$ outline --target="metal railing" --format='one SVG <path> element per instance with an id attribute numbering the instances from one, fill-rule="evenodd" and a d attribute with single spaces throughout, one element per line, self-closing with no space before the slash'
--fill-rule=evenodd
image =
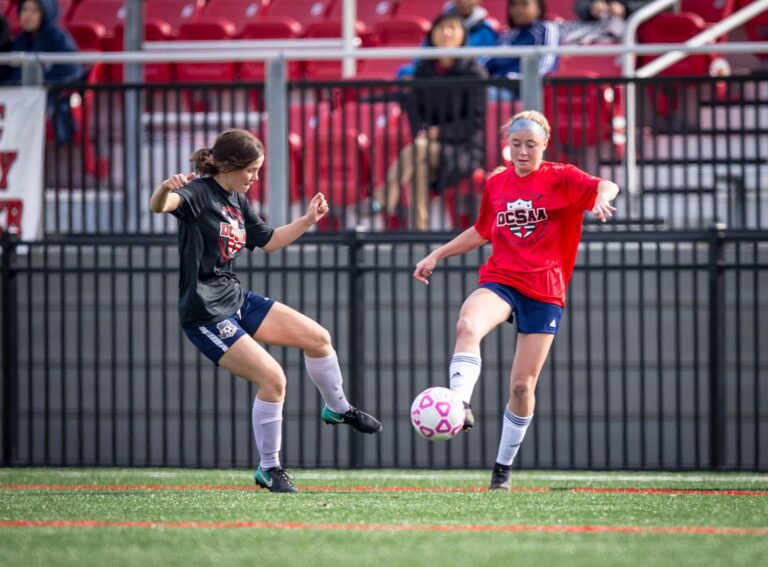
<path id="1" fill-rule="evenodd" d="M 299 213 L 306 195 L 319 188 L 329 193 L 335 217 L 320 230 L 345 230 L 363 225 L 370 230 L 406 230 L 413 225 L 408 189 L 394 220 L 373 214 L 369 198 L 412 135 L 408 119 L 408 100 L 414 88 L 443 90 L 448 83 L 411 81 L 300 81 L 288 83 L 283 112 L 270 113 L 263 83 L 164 85 L 85 85 L 75 89 L 51 88 L 51 94 L 72 93 L 79 101 L 77 111 L 78 136 L 73 144 L 58 146 L 50 142 L 46 154 L 45 233 L 49 235 L 76 234 L 164 233 L 176 231 L 173 219 L 149 213 L 148 200 L 153 186 L 172 172 L 186 170 L 193 149 L 211 144 L 217 132 L 227 127 L 245 127 L 267 142 L 267 156 L 277 155 L 285 185 L 277 185 L 269 162 L 265 176 L 249 193 L 259 212 L 272 223 Z M 768 93 L 768 78 L 759 75 L 722 78 L 664 77 L 649 79 L 570 77 L 546 79 L 543 89 L 543 107 L 554 129 L 546 157 L 551 160 L 569 162 L 627 188 L 630 174 L 625 159 L 630 144 L 623 123 L 623 95 L 632 83 L 643 96 L 636 115 L 635 155 L 637 191 L 623 191 L 617 202 L 621 214 L 605 230 L 625 230 L 629 227 L 661 229 L 699 229 L 720 221 L 734 228 L 766 228 L 768 224 L 768 107 L 760 102 Z M 483 82 L 450 81 L 455 92 L 480 86 L 487 91 L 483 134 L 486 171 L 509 163 L 505 140 L 499 135 L 502 124 L 523 106 L 509 97 L 517 85 L 503 78 Z M 449 191 L 433 192 L 431 225 L 435 230 L 463 228 L 474 220 L 485 175 L 469 176 Z M 129 142 L 127 99 L 143 101 L 136 142 Z M 347 147 L 349 130 L 362 137 Z M 284 129 L 291 134 L 275 140 L 274 131 Z M 129 160 L 131 147 L 140 151 Z"/>

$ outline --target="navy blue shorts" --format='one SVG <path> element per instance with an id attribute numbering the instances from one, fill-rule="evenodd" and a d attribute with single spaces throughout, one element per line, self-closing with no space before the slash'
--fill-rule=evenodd
<path id="1" fill-rule="evenodd" d="M 204 326 L 182 328 L 186 335 L 201 353 L 218 365 L 220 359 L 227 350 L 241 337 L 246 334 L 251 336 L 255 333 L 274 304 L 276 300 L 248 291 L 242 307 L 233 315 L 219 322 Z"/>
<path id="2" fill-rule="evenodd" d="M 492 282 L 482 283 L 479 287 L 491 290 L 508 303 L 512 309 L 512 313 L 508 319 L 511 324 L 517 319 L 518 331 L 524 333 L 547 333 L 557 335 L 563 310 L 560 306 L 531 299 L 509 286 Z"/>

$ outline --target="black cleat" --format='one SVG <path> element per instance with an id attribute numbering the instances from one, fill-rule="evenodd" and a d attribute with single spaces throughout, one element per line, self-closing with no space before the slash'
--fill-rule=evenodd
<path id="1" fill-rule="evenodd" d="M 495 463 L 492 474 L 489 490 L 498 490 L 511 491 L 510 477 L 511 471 L 511 466 L 504 465 L 497 463 Z"/>
<path id="2" fill-rule="evenodd" d="M 278 466 L 266 470 L 259 466 L 256 471 L 255 476 L 255 483 L 259 486 L 267 489 L 271 492 L 282 493 L 296 493 L 298 491 L 293 484 L 291 479 L 285 470 Z"/>
<path id="3" fill-rule="evenodd" d="M 340 424 L 346 424 L 350 425 L 359 432 L 371 434 L 380 432 L 382 429 L 382 424 L 372 416 L 354 407 L 350 407 L 350 410 L 343 414 L 336 413 L 326 406 L 323 409 L 321 415 L 322 420 L 327 424 L 335 425 Z"/>
<path id="4" fill-rule="evenodd" d="M 464 423 L 462 427 L 462 431 L 467 432 L 473 427 L 475 423 L 475 419 L 471 409 L 471 405 L 467 402 L 463 402 L 465 412 L 465 416 Z"/>

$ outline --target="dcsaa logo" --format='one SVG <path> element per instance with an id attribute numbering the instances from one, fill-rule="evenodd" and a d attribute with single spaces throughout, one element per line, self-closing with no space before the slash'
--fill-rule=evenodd
<path id="1" fill-rule="evenodd" d="M 546 209 L 542 207 L 534 208 L 531 200 L 518 199 L 513 202 L 507 202 L 507 211 L 502 211 L 497 214 L 497 226 L 501 227 L 505 226 L 509 226 L 512 233 L 516 236 L 522 238 L 526 238 L 532 234 L 536 227 L 536 224 L 547 219 Z"/>
<path id="2" fill-rule="evenodd" d="M 219 339 L 227 339 L 233 337 L 237 332 L 237 328 L 230 320 L 226 320 L 217 324 L 217 328 L 219 332 Z"/>

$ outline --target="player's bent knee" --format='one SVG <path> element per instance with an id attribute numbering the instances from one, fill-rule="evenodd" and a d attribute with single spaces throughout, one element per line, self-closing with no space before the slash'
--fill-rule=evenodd
<path id="1" fill-rule="evenodd" d="M 303 349 L 308 356 L 317 357 L 321 357 L 329 355 L 333 349 L 330 333 L 323 327 L 318 324 L 306 335 L 305 344 Z"/>
<path id="2" fill-rule="evenodd" d="M 466 317 L 460 317 L 456 325 L 457 339 L 468 340 L 480 340 L 476 326 L 470 318 Z"/>
<path id="3" fill-rule="evenodd" d="M 533 387 L 532 382 L 528 381 L 518 381 L 513 384 L 512 389 L 512 398 L 519 400 L 527 400 L 533 395 L 534 391 Z"/>
<path id="4" fill-rule="evenodd" d="M 260 391 L 265 394 L 268 394 L 270 398 L 281 401 L 285 398 L 287 381 L 284 373 L 280 370 L 279 372 L 270 372 L 265 374 L 257 381 Z"/>

